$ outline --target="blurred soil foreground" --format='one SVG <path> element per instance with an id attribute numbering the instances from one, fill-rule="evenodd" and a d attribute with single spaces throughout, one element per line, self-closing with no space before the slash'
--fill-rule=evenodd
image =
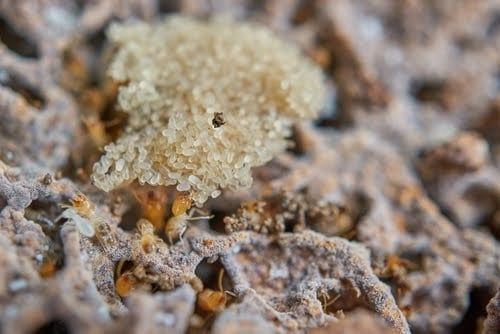
<path id="1" fill-rule="evenodd" d="M 389 333 L 499 333 L 500 325 L 500 3 L 496 0 L 423 1 L 339 0 L 202 1 L 130 0 L 90 1 L 66 0 L 0 0 L 0 333 Z M 287 149 L 262 166 L 251 169 L 252 187 L 241 190 L 224 189 L 188 213 L 197 221 L 184 220 L 174 235 L 163 232 L 178 192 L 174 186 L 153 186 L 134 181 L 106 193 L 91 183 L 92 166 L 103 156 L 103 148 L 125 133 L 129 116 L 118 107 L 117 94 L 127 82 L 115 82 L 105 73 L 116 49 L 105 35 L 112 22 L 155 22 L 175 13 L 206 21 L 214 17 L 259 24 L 294 46 L 323 71 L 326 94 L 318 119 L 295 121 L 287 138 Z M 228 126 L 235 121 L 218 113 L 212 123 L 214 128 Z M 79 216 L 77 197 L 87 206 L 85 218 Z M 83 228 L 90 222 L 90 230 L 86 237 Z"/>

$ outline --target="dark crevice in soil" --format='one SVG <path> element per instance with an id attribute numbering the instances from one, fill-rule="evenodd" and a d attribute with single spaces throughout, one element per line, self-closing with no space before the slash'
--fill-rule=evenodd
<path id="1" fill-rule="evenodd" d="M 32 221 L 41 227 L 45 235 L 51 239 L 48 249 L 43 254 L 43 261 L 39 265 L 38 270 L 40 275 L 44 278 L 52 277 L 56 272 L 64 267 L 64 258 L 63 243 L 60 234 L 60 222 L 55 220 L 57 217 L 61 210 L 58 206 L 43 200 L 35 200 L 25 210 L 24 216 L 28 220 Z"/>
<path id="2" fill-rule="evenodd" d="M 367 195 L 364 192 L 359 191 L 349 194 L 343 209 L 345 213 L 350 220 L 349 229 L 346 228 L 339 236 L 343 237 L 350 240 L 358 241 L 357 232 L 357 227 L 364 218 L 368 216 L 372 208 L 373 204 L 373 200 Z"/>
<path id="3" fill-rule="evenodd" d="M 486 306 L 490 300 L 493 296 L 488 288 L 484 287 L 473 288 L 469 295 L 469 306 L 465 314 L 460 322 L 452 329 L 451 333 L 456 334 L 476 333 L 480 332 L 482 322 L 487 315 L 486 310 Z"/>
<path id="4" fill-rule="evenodd" d="M 0 196 L 0 213 L 1 213 L 3 209 L 7 206 L 7 201 L 4 197 Z"/>
<path id="5" fill-rule="evenodd" d="M 322 118 L 318 119 L 315 123 L 318 127 L 329 127 L 337 129 L 343 129 L 350 128 L 354 126 L 354 120 L 351 115 L 347 114 L 349 113 L 344 113 L 340 112 L 334 117 L 326 118 Z"/>
<path id="6" fill-rule="evenodd" d="M 342 114 L 340 111 L 340 102 L 338 98 L 336 89 L 334 87 L 332 82 L 327 88 L 327 93 L 322 110 L 319 114 L 317 119 L 312 122 L 318 127 L 327 127 L 340 128 L 352 125 L 352 118 L 348 119 L 346 117 L 346 113 Z"/>
<path id="7" fill-rule="evenodd" d="M 361 191 L 358 191 L 351 194 L 350 199 L 350 204 L 347 205 L 349 210 L 352 214 L 355 224 L 358 224 L 364 217 L 368 215 L 368 214 L 371 209 L 373 202 L 371 198 L 368 195 Z"/>
<path id="8" fill-rule="evenodd" d="M 500 11 L 491 14 L 491 21 L 485 26 L 487 26 L 486 31 L 486 36 L 490 37 L 494 37 L 496 34 L 500 33 Z"/>
<path id="9" fill-rule="evenodd" d="M 93 53 L 97 55 L 102 55 L 104 51 L 107 42 L 106 33 L 108 26 L 107 24 L 103 29 L 98 30 L 88 37 L 86 41 Z M 100 68 L 102 56 L 100 57 L 96 57 L 97 59 L 95 63 L 91 63 L 89 83 L 89 86 L 95 87 L 99 87 L 104 76 L 102 72 L 104 68 Z"/>
<path id="10" fill-rule="evenodd" d="M 307 146 L 305 142 L 304 144 L 304 139 L 297 127 L 293 126 L 292 129 L 292 133 L 290 137 L 291 138 L 286 138 L 291 142 L 291 146 L 286 150 L 289 152 L 299 157 L 304 155 L 307 153 L 306 148 Z"/>
<path id="11" fill-rule="evenodd" d="M 224 211 L 212 210 L 209 214 L 214 216 L 213 218 L 209 220 L 209 224 L 211 229 L 212 230 L 219 233 L 226 233 L 225 230 L 224 217 L 229 216 L 229 213 Z"/>
<path id="12" fill-rule="evenodd" d="M 417 100 L 422 103 L 432 103 L 442 107 L 443 108 L 448 109 L 451 107 L 453 96 L 452 97 L 453 88 L 446 81 L 439 79 L 415 79 L 410 85 L 410 94 Z"/>
<path id="13" fill-rule="evenodd" d="M 202 281 L 204 290 L 198 293 L 196 307 L 194 313 L 194 317 L 198 317 L 200 323 L 195 326 L 194 327 L 192 322 L 187 332 L 188 333 L 208 333 L 221 310 L 226 308 L 234 299 L 230 294 L 226 293 L 226 291 L 232 291 L 233 285 L 229 276 L 224 274 L 224 268 L 219 260 L 212 262 L 208 259 L 204 259 L 197 267 L 195 271 L 196 276 Z M 216 310 L 208 310 L 207 305 L 218 305 L 220 308 Z"/>
<path id="14" fill-rule="evenodd" d="M 19 94 L 32 106 L 37 109 L 43 109 L 46 104 L 46 100 L 40 90 L 34 87 L 33 87 L 20 77 L 16 75 L 11 73 L 7 73 L 6 77 L 0 80 L 0 84 L 8 87 Z"/>
<path id="15" fill-rule="evenodd" d="M 498 209 L 486 217 L 478 226 L 483 227 L 488 231 L 495 237 L 497 241 L 500 241 L 500 204 L 498 204 L 497 207 Z"/>
<path id="16" fill-rule="evenodd" d="M 498 234 L 495 234 L 494 230 L 498 228 L 498 221 L 500 218 L 498 216 L 500 212 L 500 194 L 496 190 L 484 185 L 478 184 L 476 185 L 471 185 L 466 191 L 463 196 L 463 199 L 472 204 L 473 206 L 481 209 L 483 216 L 479 225 L 484 226 L 491 230 L 492 234 L 498 238 Z"/>
<path id="17" fill-rule="evenodd" d="M 370 311 L 369 305 L 366 299 L 362 296 L 358 295 L 359 291 L 353 285 L 349 280 L 343 279 L 342 282 L 342 290 L 337 292 L 335 291 L 330 291 L 326 292 L 320 291 L 317 292 L 317 298 L 322 304 L 323 310 L 325 314 L 332 314 L 334 315 L 341 311 L 344 315 L 346 314 L 360 308 Z"/>
<path id="18" fill-rule="evenodd" d="M 180 7 L 180 1 L 178 0 L 159 0 L 158 3 L 158 9 L 160 13 L 165 14 L 169 14 L 174 13 L 179 11 Z"/>
<path id="19" fill-rule="evenodd" d="M 49 322 L 45 324 L 36 330 L 35 329 L 34 334 L 70 334 L 71 332 L 65 322 L 56 319 Z"/>
<path id="20" fill-rule="evenodd" d="M 214 290 L 218 290 L 217 282 L 219 273 L 223 268 L 222 264 L 218 260 L 212 263 L 207 259 L 205 259 L 199 264 L 195 270 L 195 274 L 200 278 L 203 283 L 205 288 L 209 288 Z"/>
<path id="21" fill-rule="evenodd" d="M 142 216 L 141 208 L 140 204 L 136 201 L 134 201 L 134 204 L 123 214 L 122 219 L 119 225 L 120 228 L 126 231 L 132 231 L 136 228 L 137 222 Z"/>
<path id="22" fill-rule="evenodd" d="M 124 261 L 123 263 L 119 262 L 116 263 L 115 270 L 115 278 L 114 276 L 115 283 L 119 276 L 130 271 L 133 270 L 135 265 L 133 261 Z M 117 267 L 120 266 L 120 268 Z M 118 271 L 119 268 L 119 273 Z"/>
<path id="23" fill-rule="evenodd" d="M 291 169 L 284 165 L 277 159 L 273 159 L 264 166 L 258 167 L 253 168 L 252 175 L 254 179 L 263 182 L 270 182 L 273 180 L 278 179 L 285 176 Z"/>
<path id="24" fill-rule="evenodd" d="M 101 114 L 101 120 L 104 124 L 106 129 L 106 133 L 109 137 L 110 141 L 114 141 L 121 136 L 125 128 L 125 126 L 128 122 L 129 115 L 121 111 L 116 108 L 116 96 L 114 99 L 110 99 L 107 103 L 104 109 Z"/>
<path id="25" fill-rule="evenodd" d="M 298 4 L 294 14 L 292 18 L 291 23 L 295 26 L 299 26 L 314 20 L 315 13 L 314 2 L 312 1 L 300 1 L 300 3 Z"/>
<path id="26" fill-rule="evenodd" d="M 39 58 L 39 54 L 37 46 L 32 42 L 27 39 L 12 28 L 4 19 L 0 17 L 0 40 L 11 50 L 17 54 L 23 57 L 30 58 Z"/>
<path id="27" fill-rule="evenodd" d="M 487 106 L 484 112 L 482 112 L 478 118 L 474 121 L 471 127 L 472 130 L 477 131 L 491 144 L 500 143 L 500 98 L 497 97 L 497 99 L 492 100 Z M 500 88 L 500 69 L 498 74 L 499 90 Z"/>
<path id="28" fill-rule="evenodd" d="M 107 40 L 106 35 L 106 31 L 108 27 L 107 25 L 100 29 L 94 32 L 86 38 L 86 40 L 89 46 L 91 46 L 94 51 L 101 53 L 99 52 L 103 50 L 104 45 L 105 45 Z"/>
<path id="29" fill-rule="evenodd" d="M 330 62 L 328 66 L 325 70 L 328 77 L 331 77 L 336 88 L 335 107 L 335 113 L 331 116 L 318 119 L 315 124 L 320 127 L 332 127 L 337 129 L 352 128 L 355 122 L 350 107 L 352 97 L 348 91 L 341 89 L 349 83 L 346 81 L 353 80 L 352 75 L 355 71 L 355 61 L 350 59 L 352 52 L 349 47 L 339 34 L 330 28 L 328 32 L 324 32 L 317 38 L 317 42 L 320 47 L 324 47 L 330 55 Z"/>

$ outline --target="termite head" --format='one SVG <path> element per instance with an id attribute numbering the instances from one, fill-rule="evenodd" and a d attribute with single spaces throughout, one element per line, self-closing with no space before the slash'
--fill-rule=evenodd
<path id="1" fill-rule="evenodd" d="M 52 259 L 47 259 L 49 260 L 44 261 L 39 268 L 38 271 L 41 277 L 46 278 L 54 276 L 56 272 L 57 268 L 56 261 Z"/>
<path id="2" fill-rule="evenodd" d="M 83 117 L 82 120 L 85 125 L 90 137 L 94 143 L 98 148 L 101 148 L 109 141 L 104 122 L 101 121 L 98 117 L 94 116 L 90 116 L 88 117 Z"/>
<path id="3" fill-rule="evenodd" d="M 188 192 L 180 192 L 176 197 L 172 205 L 172 213 L 174 216 L 178 216 L 183 214 L 187 212 L 191 207 L 192 203 L 192 199 Z"/>
<path id="4" fill-rule="evenodd" d="M 124 297 L 128 296 L 130 292 L 134 289 L 137 282 L 137 279 L 134 275 L 132 271 L 128 271 L 122 272 L 123 267 L 125 266 L 126 260 L 122 258 L 117 265 L 115 274 L 117 278 L 115 282 L 115 289 L 117 293 L 120 297 Z"/>
<path id="5" fill-rule="evenodd" d="M 79 214 L 86 216 L 90 214 L 91 213 L 93 209 L 93 205 L 91 201 L 83 194 L 81 193 L 77 193 L 71 200 L 71 202 L 73 206 L 78 213 Z"/>
<path id="6" fill-rule="evenodd" d="M 219 313 L 224 310 L 229 299 L 228 295 L 236 296 L 228 291 L 224 291 L 223 287 L 223 283 L 224 269 L 220 269 L 218 277 L 218 285 L 219 291 L 215 291 L 211 289 L 207 288 L 198 293 L 197 298 L 197 306 L 202 310 L 208 312 Z"/>
<path id="7" fill-rule="evenodd" d="M 133 277 L 131 273 L 128 272 L 123 274 L 116 280 L 115 287 L 117 293 L 120 297 L 124 297 L 128 296 L 133 289 L 134 288 L 135 278 Z"/>
<path id="8" fill-rule="evenodd" d="M 213 312 L 217 313 L 222 311 L 225 307 L 228 299 L 226 293 L 222 291 L 216 291 L 207 288 L 202 291 L 198 294 L 197 305 L 203 310 L 209 312 Z"/>

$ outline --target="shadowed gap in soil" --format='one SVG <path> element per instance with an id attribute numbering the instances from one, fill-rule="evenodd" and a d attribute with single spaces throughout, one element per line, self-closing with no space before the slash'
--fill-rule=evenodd
<path id="1" fill-rule="evenodd" d="M 0 39 L 10 50 L 23 57 L 30 58 L 39 58 L 39 52 L 37 47 L 35 43 L 26 38 L 21 34 L 17 32 L 14 28 L 10 26 L 8 22 L 1 17 L 0 18 Z"/>

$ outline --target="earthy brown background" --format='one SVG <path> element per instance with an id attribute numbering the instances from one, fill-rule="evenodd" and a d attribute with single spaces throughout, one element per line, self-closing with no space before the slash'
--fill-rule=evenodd
<path id="1" fill-rule="evenodd" d="M 500 249 L 498 241 L 500 234 L 500 4 L 497 0 L 425 1 L 404 0 L 260 1 L 83 1 L 0 1 L 0 322 L 2 333 L 33 333 L 166 332 L 262 333 L 290 331 L 332 333 L 386 332 L 387 325 L 402 333 L 496 333 L 500 325 Z M 137 19 L 153 21 L 164 15 L 178 12 L 202 18 L 218 14 L 261 23 L 302 48 L 325 71 L 329 94 L 322 115 L 314 124 L 298 124 L 291 139 L 296 146 L 255 171 L 252 189 L 237 193 L 226 191 L 203 208 L 216 216 L 208 223 L 191 222 L 184 241 L 171 247 L 157 239 L 154 252 L 144 252 L 134 223 L 148 210 L 147 204 L 156 201 L 168 208 L 175 195 L 171 189 L 140 187 L 134 184 L 107 194 L 90 185 L 89 172 L 100 154 L 100 147 L 118 136 L 126 120 L 115 107 L 116 87 L 105 78 L 105 65 L 113 51 L 106 45 L 105 30 L 111 21 Z M 56 219 L 77 190 L 86 194 L 96 205 L 95 213 L 109 221 L 118 242 L 108 253 L 95 240 L 81 237 L 72 223 Z M 207 287 L 217 290 L 216 278 L 222 267 L 225 271 L 222 287 L 233 295 L 222 312 L 209 312 L 200 308 L 194 288 L 188 284 L 196 274 Z M 135 290 L 123 299 L 115 293 L 116 265 L 121 259 L 126 260 L 123 270 L 134 276 Z"/>

